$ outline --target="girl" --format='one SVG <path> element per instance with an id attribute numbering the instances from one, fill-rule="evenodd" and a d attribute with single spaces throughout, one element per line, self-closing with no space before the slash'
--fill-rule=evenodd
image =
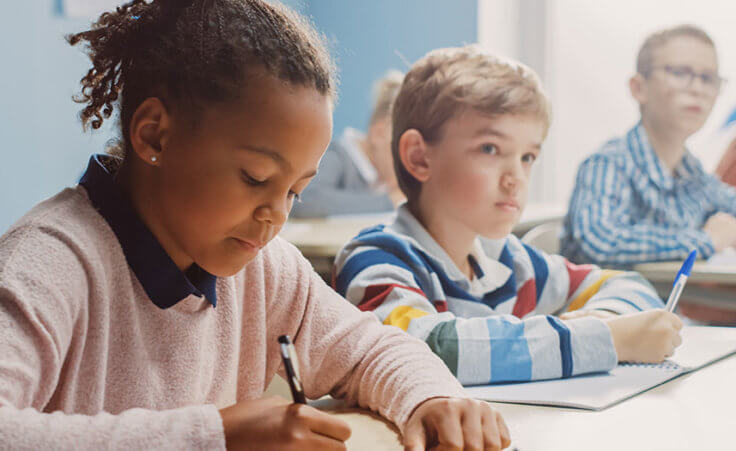
<path id="1" fill-rule="evenodd" d="M 300 17 L 280 6 L 258 0 L 136 0 L 100 17 L 90 30 L 68 37 L 70 44 L 86 44 L 93 67 L 82 80 L 82 123 L 97 129 L 119 104 L 122 134 L 119 156 L 93 156 L 79 186 L 67 189 L 35 207 L 0 239 L 0 444 L 19 449 L 343 449 L 350 432 L 346 424 L 312 408 L 259 397 L 280 365 L 277 336 L 291 333 L 302 362 L 304 388 L 311 399 L 328 393 L 382 413 L 399 426 L 411 450 L 434 444 L 495 450 L 508 444 L 508 432 L 500 416 L 486 404 L 469 399 L 438 358 L 398 329 L 382 327 L 370 313 L 360 313 L 328 288 L 293 247 L 276 237 L 294 201 L 313 176 L 331 135 L 331 115 L 335 84 L 332 64 L 319 36 Z"/>

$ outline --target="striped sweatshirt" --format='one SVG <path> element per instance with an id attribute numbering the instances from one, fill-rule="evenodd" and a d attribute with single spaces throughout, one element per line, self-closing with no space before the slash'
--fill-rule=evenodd
<path id="1" fill-rule="evenodd" d="M 470 281 L 404 205 L 392 225 L 378 225 L 364 230 L 341 250 L 336 259 L 334 281 L 335 289 L 363 311 L 373 311 L 384 324 L 396 326 L 426 342 L 464 385 L 563 378 L 585 373 L 611 370 L 618 362 L 609 327 L 601 319 L 589 317 L 563 321 L 554 315 L 579 309 L 600 309 L 622 314 L 663 307 L 662 302 L 652 287 L 638 273 L 604 270 L 592 265 L 574 265 L 559 255 L 548 255 L 523 243 L 512 235 L 500 240 L 476 238 L 469 260 L 475 276 Z"/>

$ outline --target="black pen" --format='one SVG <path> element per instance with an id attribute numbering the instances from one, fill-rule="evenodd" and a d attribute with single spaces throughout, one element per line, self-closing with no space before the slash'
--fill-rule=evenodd
<path id="1" fill-rule="evenodd" d="M 293 401 L 296 403 L 306 404 L 306 399 L 303 391 L 299 373 L 298 361 L 294 347 L 289 336 L 290 335 L 281 335 L 278 339 L 280 346 L 281 354 L 289 385 L 291 390 Z"/>

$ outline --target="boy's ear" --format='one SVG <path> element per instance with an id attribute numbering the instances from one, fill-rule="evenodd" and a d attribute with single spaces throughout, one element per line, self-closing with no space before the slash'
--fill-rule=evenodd
<path id="1" fill-rule="evenodd" d="M 420 182 L 425 182 L 429 179 L 430 173 L 430 167 L 426 143 L 421 133 L 415 129 L 408 129 L 400 136 L 398 145 L 399 155 L 404 168 L 416 179 Z"/>
<path id="2" fill-rule="evenodd" d="M 647 95 L 645 83 L 646 83 L 646 79 L 641 74 L 637 73 L 629 79 L 629 86 L 632 97 L 641 105 L 645 104 L 647 100 Z"/>
<path id="3" fill-rule="evenodd" d="M 153 97 L 145 99 L 138 107 L 131 118 L 129 132 L 131 145 L 135 154 L 147 164 L 157 166 L 161 164 L 166 142 L 170 133 L 171 122 L 170 117 L 166 108 L 160 99 Z"/>

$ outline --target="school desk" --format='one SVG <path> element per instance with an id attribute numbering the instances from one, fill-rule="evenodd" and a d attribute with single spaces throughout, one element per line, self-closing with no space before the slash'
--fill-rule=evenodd
<path id="1" fill-rule="evenodd" d="M 689 450 L 731 450 L 735 448 L 734 433 L 736 426 L 736 356 L 731 356 L 698 371 L 671 381 L 600 412 L 561 408 L 493 403 L 494 407 L 502 413 L 511 432 L 513 444 L 519 451 L 556 450 L 575 451 L 666 450 L 670 451 Z M 363 409 L 347 408 L 338 400 L 323 399 L 314 403 L 318 408 L 326 410 L 345 420 L 352 427 L 352 436 L 348 442 L 348 451 L 403 450 L 395 427 L 376 415 Z"/>
<path id="2" fill-rule="evenodd" d="M 324 276 L 330 273 L 334 258 L 344 244 L 357 235 L 360 230 L 370 226 L 382 223 L 390 223 L 394 217 L 393 213 L 377 214 L 336 216 L 323 219 L 297 219 L 289 220 L 282 230 L 280 236 L 295 245 L 313 265 L 316 271 Z M 531 204 L 526 207 L 519 222 L 514 228 L 513 232 L 519 237 L 532 228 L 543 223 L 563 218 L 566 211 L 564 206 L 548 204 Z"/>
<path id="3" fill-rule="evenodd" d="M 680 305 L 683 314 L 697 320 L 719 323 L 736 323 L 736 266 L 715 265 L 704 262 L 696 262 L 683 292 Z M 658 262 L 637 265 L 633 268 L 653 284 L 662 299 L 668 298 L 676 274 L 683 262 Z"/>

